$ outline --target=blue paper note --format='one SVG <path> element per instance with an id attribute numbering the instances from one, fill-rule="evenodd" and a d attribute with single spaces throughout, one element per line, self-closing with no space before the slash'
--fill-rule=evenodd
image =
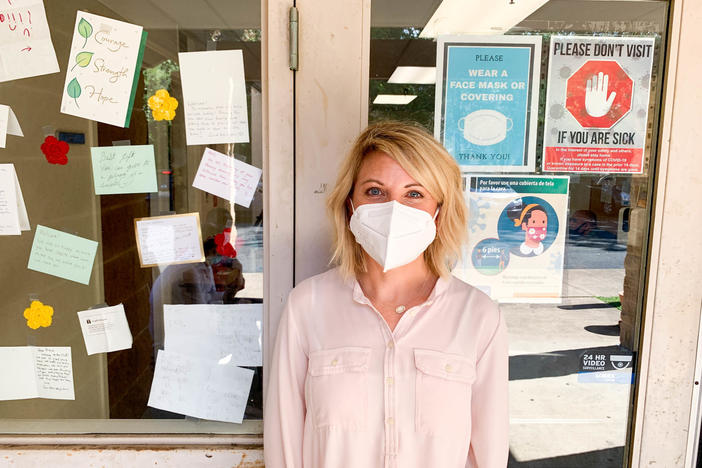
<path id="1" fill-rule="evenodd" d="M 36 231 L 27 268 L 87 285 L 90 279 L 98 243 L 94 241 L 43 226 L 37 225 Z"/>
<path id="2" fill-rule="evenodd" d="M 95 147 L 91 148 L 94 186 L 96 195 L 113 194 L 144 193 L 158 192 L 157 184 L 153 145 L 139 145 L 137 146 L 121 146 Z"/>

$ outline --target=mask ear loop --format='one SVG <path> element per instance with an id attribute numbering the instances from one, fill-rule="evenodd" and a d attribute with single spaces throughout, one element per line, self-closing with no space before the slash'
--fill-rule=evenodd
<path id="1" fill-rule="evenodd" d="M 440 206 L 437 206 L 436 212 L 435 213 L 433 217 L 434 222 L 435 221 L 438 215 L 440 210 Z"/>
<path id="2" fill-rule="evenodd" d="M 354 208 L 353 202 L 349 196 L 349 201 L 352 207 L 352 215 L 355 211 L 355 206 Z"/>

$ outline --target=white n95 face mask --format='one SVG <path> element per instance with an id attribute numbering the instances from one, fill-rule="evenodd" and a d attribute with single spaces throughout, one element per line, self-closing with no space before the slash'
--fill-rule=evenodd
<path id="1" fill-rule="evenodd" d="M 407 206 L 393 200 L 389 202 L 365 204 L 355 208 L 350 220 L 350 229 L 356 240 L 371 257 L 382 266 L 384 272 L 411 262 L 424 252 L 436 237 L 436 227 L 434 220 L 438 213 L 438 209 L 433 217 L 425 211 Z"/>

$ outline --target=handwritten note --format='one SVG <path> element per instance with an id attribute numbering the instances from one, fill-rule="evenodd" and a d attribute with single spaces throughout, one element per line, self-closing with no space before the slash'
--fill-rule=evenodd
<path id="1" fill-rule="evenodd" d="M 8 105 L 0 105 L 0 148 L 5 148 L 6 144 L 6 135 L 24 136 L 14 111 Z"/>
<path id="2" fill-rule="evenodd" d="M 19 347 L 0 347 L 0 373 L 3 377 L 0 381 L 0 400 L 12 400 L 34 398 L 41 398 L 71 400 L 75 400 L 71 352 L 71 347 L 44 347 L 23 346 Z"/>
<path id="3" fill-rule="evenodd" d="M 52 43 L 43 2 L 42 0 L 2 0 L 0 7 L 0 69 L 0 82 L 59 72 L 59 68 L 54 48 Z"/>
<path id="4" fill-rule="evenodd" d="M 232 364 L 242 366 L 262 366 L 262 304 L 228 304 L 224 305 L 199 304 L 195 305 L 164 305 L 164 327 L 165 337 L 164 350 L 218 360 L 226 357 Z"/>
<path id="5" fill-rule="evenodd" d="M 158 192 L 153 145 L 139 145 L 137 146 L 123 146 L 95 147 L 91 148 L 94 187 L 96 195 L 113 194 L 142 193 Z"/>
<path id="6" fill-rule="evenodd" d="M 77 312 L 88 355 L 115 351 L 132 348 L 132 337 L 125 313 L 124 306 L 121 304 L 111 307 L 105 307 Z"/>
<path id="7" fill-rule="evenodd" d="M 248 121 L 242 50 L 222 50 L 214 51 L 178 53 L 183 93 L 184 112 L 186 128 L 186 140 L 188 145 L 249 142 Z"/>
<path id="8" fill-rule="evenodd" d="M 43 226 L 38 224 L 36 230 L 28 264 L 29 269 L 88 285 L 90 278 L 98 243 L 94 241 Z"/>
<path id="9" fill-rule="evenodd" d="M 135 219 L 135 225 L 136 237 L 141 266 L 147 267 L 170 264 L 195 263 L 205 261 L 201 237 L 199 217 L 198 213 L 191 213 L 187 214 Z"/>
<path id="10" fill-rule="evenodd" d="M 148 405 L 152 407 L 204 419 L 236 423 L 242 423 L 254 372 L 249 369 L 244 369 L 228 363 L 219 363 L 215 360 L 195 357 L 159 349 Z"/>
<path id="11" fill-rule="evenodd" d="M 24 200 L 15 169 L 13 164 L 0 164 L 0 235 L 20 235 L 22 231 L 26 231 L 30 230 L 30 225 Z"/>
<path id="12" fill-rule="evenodd" d="M 249 207 L 258 186 L 262 171 L 233 157 L 228 156 L 206 147 L 193 183 L 194 187 L 243 206 Z"/>
<path id="13" fill-rule="evenodd" d="M 68 63 L 60 112 L 121 127 L 128 127 L 130 119 L 146 40 L 146 32 L 139 26 L 81 11 L 78 11 Z"/>

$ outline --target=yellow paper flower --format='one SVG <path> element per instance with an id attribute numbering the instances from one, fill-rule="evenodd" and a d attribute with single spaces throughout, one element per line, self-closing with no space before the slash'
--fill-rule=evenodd
<path id="1" fill-rule="evenodd" d="M 166 120 L 170 121 L 174 119 L 175 115 L 175 110 L 178 106 L 178 102 L 176 98 L 170 96 L 166 89 L 158 89 L 148 100 L 148 105 L 152 112 L 153 118 L 158 121 L 162 120 Z"/>
<path id="2" fill-rule="evenodd" d="M 52 323 L 52 317 L 54 312 L 53 307 L 44 304 L 37 300 L 31 302 L 30 307 L 25 309 L 23 315 L 27 322 L 27 326 L 32 329 L 36 329 L 40 327 L 49 327 Z"/>

